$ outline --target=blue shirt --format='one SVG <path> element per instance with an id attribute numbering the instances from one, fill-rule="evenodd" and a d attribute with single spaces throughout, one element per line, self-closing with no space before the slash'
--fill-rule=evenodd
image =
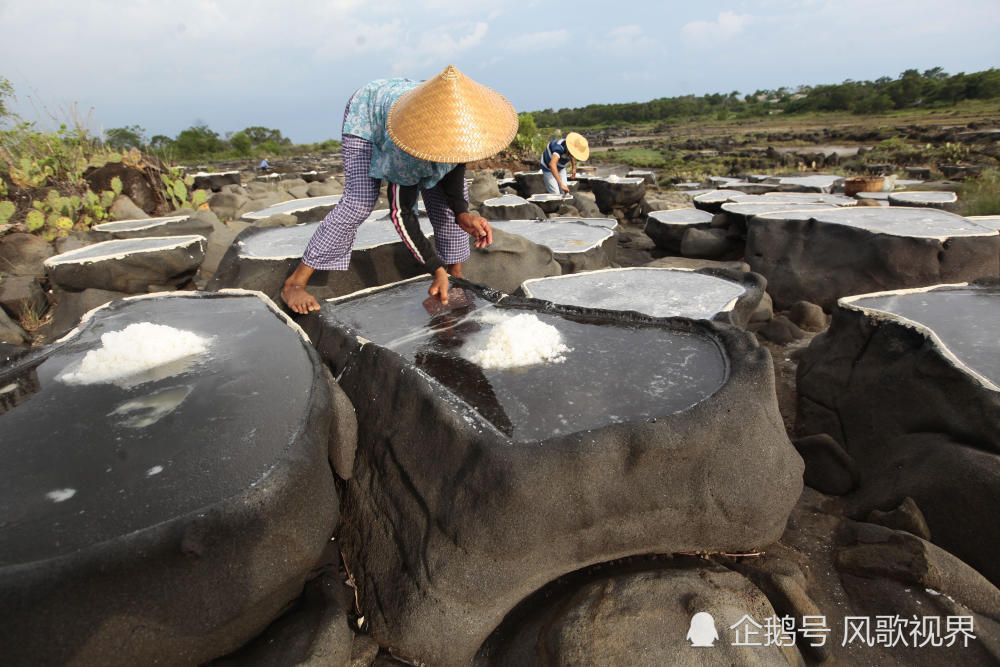
<path id="1" fill-rule="evenodd" d="M 558 170 L 564 169 L 570 161 L 570 156 L 564 138 L 560 138 L 549 142 L 540 160 L 540 164 L 544 172 L 548 171 L 553 155 L 559 155 L 557 166 Z"/>
<path id="2" fill-rule="evenodd" d="M 360 137 L 374 144 L 369 173 L 371 178 L 382 179 L 404 186 L 418 186 L 423 189 L 433 188 L 442 177 L 456 167 L 456 163 L 439 163 L 422 160 L 407 153 L 394 144 L 387 131 L 387 123 L 389 112 L 394 102 L 406 92 L 419 85 L 421 81 L 399 78 L 374 80 L 357 91 L 350 101 L 349 109 L 344 121 L 343 133 Z"/>

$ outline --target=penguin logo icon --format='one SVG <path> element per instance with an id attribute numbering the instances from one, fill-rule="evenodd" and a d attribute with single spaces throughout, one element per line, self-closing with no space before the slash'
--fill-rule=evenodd
<path id="1" fill-rule="evenodd" d="M 706 612 L 697 612 L 691 619 L 690 626 L 685 639 L 690 641 L 693 647 L 712 647 L 715 640 L 720 639 L 715 626 L 714 619 L 710 613 Z"/>

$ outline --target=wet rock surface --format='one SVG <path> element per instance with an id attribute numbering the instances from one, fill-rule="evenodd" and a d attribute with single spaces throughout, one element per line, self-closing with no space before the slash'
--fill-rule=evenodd
<path id="1" fill-rule="evenodd" d="M 529 280 L 521 285 L 525 296 L 565 305 L 623 311 L 632 311 L 653 317 L 687 317 L 693 319 L 714 319 L 744 327 L 762 298 L 764 287 L 763 280 L 754 274 L 715 270 L 688 271 L 676 269 L 638 268 L 626 268 L 594 271 L 551 278 Z"/>
<path id="2" fill-rule="evenodd" d="M 617 243 L 615 234 L 606 228 L 572 222 L 561 222 L 521 220 L 509 220 L 494 220 L 493 227 L 508 233 L 521 236 L 532 242 L 550 248 L 563 273 L 573 273 L 578 271 L 607 268 L 614 258 Z"/>
<path id="3" fill-rule="evenodd" d="M 463 267 L 464 275 L 471 281 L 508 293 L 514 293 L 524 281 L 529 279 L 561 275 L 562 268 L 551 248 L 514 233 L 510 233 L 499 227 L 493 226 L 493 244 L 480 249 L 472 246 L 470 257 Z"/>
<path id="4" fill-rule="evenodd" d="M 746 259 L 754 270 L 767 278 L 769 291 L 780 309 L 800 300 L 806 300 L 831 310 L 839 297 L 894 288 L 916 287 L 947 282 L 959 282 L 999 274 L 1000 237 L 985 228 L 952 214 L 931 209 L 859 207 L 805 210 L 760 214 L 750 220 L 747 237 Z"/>
<path id="5" fill-rule="evenodd" d="M 514 220 L 529 220 L 544 219 L 546 215 L 542 208 L 522 197 L 508 194 L 484 201 L 479 208 L 480 214 L 489 221 Z"/>
<path id="6" fill-rule="evenodd" d="M 44 261 L 46 270 L 52 283 L 61 288 L 80 290 L 91 288 L 131 293 L 145 293 L 153 289 L 178 285 L 190 279 L 204 258 L 206 239 L 199 235 L 141 238 L 106 241 L 50 257 Z"/>
<path id="7" fill-rule="evenodd" d="M 798 377 L 800 430 L 805 433 L 825 432 L 833 436 L 858 463 L 862 483 L 853 500 L 860 512 L 891 509 L 909 495 L 925 510 L 934 542 L 954 552 L 995 582 L 1000 581 L 1000 570 L 978 545 L 996 544 L 1000 538 L 991 517 L 997 499 L 987 489 L 994 485 L 1000 460 L 1000 393 L 997 389 L 996 340 L 992 333 L 997 321 L 998 293 L 995 285 L 986 284 L 963 287 L 949 286 L 844 299 L 836 309 L 829 331 L 817 337 L 803 354 Z"/>
<path id="8" fill-rule="evenodd" d="M 94 312 L 74 336 L 4 367 L 2 383 L 16 399 L 3 403 L 3 479 L 0 584 L 4 600 L 0 637 L 10 663 L 149 663 L 168 655 L 179 662 L 200 662 L 237 648 L 261 630 L 301 590 L 337 521 L 338 503 L 327 459 L 330 379 L 306 340 L 270 306 L 253 294 L 149 297 L 124 301 Z M 162 323 L 210 339 L 208 352 L 105 382 L 82 384 L 67 379 L 87 353 L 103 345 L 101 335 L 140 322 Z"/>
<path id="9" fill-rule="evenodd" d="M 335 303 L 305 324 L 358 410 L 359 446 L 354 478 L 347 483 L 342 537 L 375 638 L 405 655 L 444 665 L 466 663 L 510 608 L 547 581 L 591 563 L 649 551 L 748 549 L 775 540 L 801 485 L 801 465 L 788 442 L 774 403 L 768 357 L 747 334 L 708 323 L 674 319 L 663 324 L 593 316 L 507 299 L 493 306 L 482 293 L 465 294 L 476 309 L 527 311 L 560 328 L 574 352 L 565 363 L 542 366 L 527 373 L 487 372 L 455 355 L 456 345 L 468 335 L 462 312 L 452 309 L 438 324 L 420 305 L 427 281 L 416 281 Z M 625 368 L 613 352 L 617 349 L 648 350 L 650 360 L 632 359 Z M 675 389 L 655 399 L 647 415 L 635 390 L 656 392 L 669 385 Z M 616 365 L 613 384 L 601 366 Z"/>
<path id="10" fill-rule="evenodd" d="M 297 199 L 273 204 L 242 214 L 242 219 L 251 222 L 256 222 L 278 214 L 294 214 L 299 223 L 317 222 L 323 219 L 341 199 L 340 194 L 326 196 Z"/>
<path id="11" fill-rule="evenodd" d="M 92 230 L 97 241 L 120 239 L 172 236 L 199 235 L 209 237 L 213 230 L 211 223 L 200 217 L 185 215 L 131 220 L 122 220 L 95 225 Z"/>
<path id="12" fill-rule="evenodd" d="M 705 230 L 711 228 L 713 218 L 712 214 L 702 210 L 681 208 L 677 209 L 653 211 L 648 214 L 644 227 L 644 231 L 655 243 L 657 247 L 669 252 L 680 253 L 682 241 L 687 230 L 693 228 Z"/>

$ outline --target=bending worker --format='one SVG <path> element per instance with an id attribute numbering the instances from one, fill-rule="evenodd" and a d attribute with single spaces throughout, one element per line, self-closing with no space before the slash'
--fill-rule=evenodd
<path id="1" fill-rule="evenodd" d="M 517 133 L 518 117 L 512 106 L 501 94 L 466 77 L 453 66 L 448 66 L 442 73 L 424 82 L 398 78 L 376 80 L 356 91 L 346 106 L 342 134 L 342 150 L 345 181 L 342 199 L 324 219 L 306 247 L 301 262 L 285 281 L 280 295 L 292 311 L 303 314 L 321 308 L 305 286 L 315 270 L 347 270 L 357 229 L 367 219 L 376 204 L 382 180 L 387 181 L 390 218 L 407 248 L 434 278 L 428 294 L 448 303 L 449 275 L 462 278 L 462 264 L 470 255 L 469 234 L 480 248 L 492 243 L 492 230 L 485 219 L 468 210 L 464 163 L 492 156 L 507 146 Z M 431 244 L 419 228 L 415 207 L 418 191 L 422 196 L 435 234 Z"/>
<path id="2" fill-rule="evenodd" d="M 552 140 L 547 146 L 540 160 L 541 169 L 547 192 L 555 194 L 568 193 L 566 165 L 572 162 L 572 177 L 576 179 L 577 161 L 586 161 L 589 157 L 589 144 L 586 138 L 575 132 L 570 132 L 563 138 Z"/>

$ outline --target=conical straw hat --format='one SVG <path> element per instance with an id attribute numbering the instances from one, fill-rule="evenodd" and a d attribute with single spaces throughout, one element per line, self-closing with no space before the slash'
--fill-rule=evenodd
<path id="1" fill-rule="evenodd" d="M 589 157 L 589 143 L 587 139 L 580 134 L 575 132 L 569 132 L 566 137 L 566 145 L 571 155 L 576 159 L 582 161 L 586 161 Z"/>
<path id="2" fill-rule="evenodd" d="M 494 155 L 510 144 L 517 132 L 518 118 L 513 106 L 499 93 L 470 79 L 450 64 L 441 73 L 402 95 L 393 105 L 388 116 L 387 127 L 390 138 L 402 150 L 421 159 L 432 162 L 461 163 L 473 161 Z"/>

